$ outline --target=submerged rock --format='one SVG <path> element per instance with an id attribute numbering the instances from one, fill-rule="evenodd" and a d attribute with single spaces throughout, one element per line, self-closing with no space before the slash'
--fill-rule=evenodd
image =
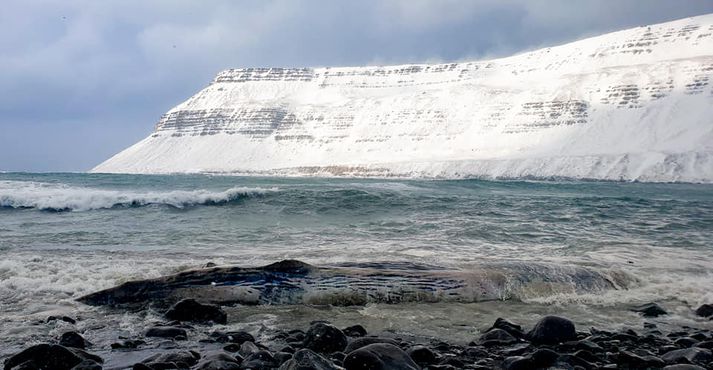
<path id="1" fill-rule="evenodd" d="M 165 317 L 171 320 L 186 321 L 205 323 L 212 322 L 220 324 L 227 324 L 227 314 L 219 306 L 208 304 L 202 304 L 193 299 L 184 299 L 174 305 L 165 313 Z"/>
<path id="2" fill-rule="evenodd" d="M 320 353 L 328 353 L 342 351 L 347 347 L 347 337 L 343 332 L 334 326 L 326 323 L 318 322 L 311 326 L 305 336 L 304 343 L 304 347 Z"/>
<path id="3" fill-rule="evenodd" d="M 187 338 L 187 333 L 185 329 L 169 326 L 156 326 L 151 328 L 150 328 L 145 332 L 145 336 L 148 337 L 173 338 Z"/>
<path id="4" fill-rule="evenodd" d="M 374 343 L 358 349 L 348 354 L 344 361 L 344 367 L 348 370 L 363 370 L 367 369 L 376 370 L 420 370 L 419 366 L 402 350 L 398 347 L 387 343 Z"/>
<path id="5" fill-rule="evenodd" d="M 563 342 L 572 341 L 577 339 L 577 335 L 574 324 L 568 319 L 556 316 L 544 316 L 527 335 L 527 339 L 536 344 L 555 344 Z"/>
<path id="6" fill-rule="evenodd" d="M 645 317 L 656 317 L 669 314 L 661 306 L 653 302 L 645 304 L 632 308 L 632 311 L 640 313 Z"/>
<path id="7" fill-rule="evenodd" d="M 695 312 L 698 316 L 709 318 L 708 317 L 713 317 L 713 305 L 711 304 L 704 304 L 697 308 Z"/>
<path id="8" fill-rule="evenodd" d="M 76 332 L 70 331 L 71 332 L 66 332 L 61 335 L 59 342 L 59 344 L 66 347 L 70 347 L 82 349 L 89 347 L 92 344 L 86 340 L 83 336 Z"/>
<path id="9" fill-rule="evenodd" d="M 70 317 L 66 316 L 49 316 L 46 320 L 47 323 L 54 321 L 61 321 L 66 322 L 72 324 L 76 324 L 76 320 Z"/>

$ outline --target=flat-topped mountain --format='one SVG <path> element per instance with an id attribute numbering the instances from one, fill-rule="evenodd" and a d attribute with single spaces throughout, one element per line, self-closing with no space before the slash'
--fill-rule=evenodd
<path id="1" fill-rule="evenodd" d="M 279 175 L 529 178 L 561 177 L 621 180 L 713 182 L 713 14 L 635 28 L 500 59 L 429 65 L 425 64 L 376 67 L 305 68 L 246 68 L 221 71 L 207 87 L 163 115 L 151 135 L 94 168 L 92 172 L 159 173 L 208 172 Z"/>

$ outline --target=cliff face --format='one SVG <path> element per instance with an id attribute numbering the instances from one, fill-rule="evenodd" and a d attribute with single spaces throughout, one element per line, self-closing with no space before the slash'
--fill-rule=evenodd
<path id="1" fill-rule="evenodd" d="M 234 173 L 441 177 L 560 177 L 655 181 L 713 181 L 713 14 L 645 27 L 640 27 L 496 60 L 432 65 L 310 69 L 258 68 L 232 69 L 221 72 L 206 88 L 163 115 L 150 136 L 94 168 L 93 172 L 167 173 L 178 172 L 229 172 Z"/>

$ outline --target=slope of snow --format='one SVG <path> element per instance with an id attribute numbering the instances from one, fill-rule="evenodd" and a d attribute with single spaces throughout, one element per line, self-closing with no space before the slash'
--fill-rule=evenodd
<path id="1" fill-rule="evenodd" d="M 713 182 L 713 14 L 644 27 L 640 27 L 496 60 L 432 65 L 301 69 L 259 68 L 223 70 L 206 88 L 163 115 L 150 136 L 94 168 L 92 172 L 163 173 L 190 172 L 372 176 L 534 178 L 561 177 L 624 180 Z"/>

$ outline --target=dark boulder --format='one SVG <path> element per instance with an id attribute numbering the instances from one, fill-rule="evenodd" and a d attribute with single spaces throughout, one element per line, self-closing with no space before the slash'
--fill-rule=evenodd
<path id="1" fill-rule="evenodd" d="M 563 342 L 572 341 L 577 339 L 577 335 L 574 324 L 568 319 L 556 316 L 544 316 L 527 335 L 527 339 L 536 344 L 555 344 Z"/>
<path id="2" fill-rule="evenodd" d="M 227 324 L 227 314 L 219 306 L 200 303 L 193 299 L 185 299 L 180 301 L 173 306 L 165 313 L 165 317 L 172 320 L 198 322 L 201 323 L 207 323 L 212 322 L 220 324 Z"/>
<path id="3" fill-rule="evenodd" d="M 419 345 L 411 347 L 407 351 L 407 353 L 412 360 L 421 366 L 433 364 L 437 363 L 437 356 L 432 350 L 425 346 Z"/>
<path id="4" fill-rule="evenodd" d="M 713 355 L 710 350 L 696 347 L 689 348 L 671 351 L 666 353 L 662 356 L 662 360 L 667 364 L 696 364 L 704 366 L 713 360 Z"/>
<path id="5" fill-rule="evenodd" d="M 378 343 L 386 343 L 398 346 L 398 342 L 394 340 L 389 338 L 367 337 L 360 337 L 362 338 L 357 338 L 351 341 L 343 351 L 348 354 L 353 351 L 368 345 Z"/>
<path id="6" fill-rule="evenodd" d="M 706 370 L 706 369 L 700 366 L 689 364 L 678 364 L 674 365 L 670 365 L 663 368 L 663 370 Z"/>
<path id="7" fill-rule="evenodd" d="M 154 369 L 158 367 L 163 368 L 167 368 L 164 366 L 176 366 L 172 368 L 188 368 L 196 364 L 200 358 L 200 356 L 197 352 L 183 350 L 185 351 L 178 351 L 156 354 L 144 359 L 141 363 Z"/>
<path id="8" fill-rule="evenodd" d="M 713 316 L 713 305 L 711 304 L 703 304 L 695 311 L 696 315 L 703 317 L 709 317 Z"/>
<path id="9" fill-rule="evenodd" d="M 501 367 L 505 370 L 530 370 L 535 368 L 531 361 L 530 357 L 520 356 L 511 356 L 505 358 L 502 363 Z"/>
<path id="10" fill-rule="evenodd" d="M 621 365 L 625 368 L 634 369 L 641 369 L 660 368 L 664 366 L 665 364 L 663 360 L 657 357 L 649 355 L 641 356 L 632 352 L 626 351 L 620 351 L 617 360 L 617 364 Z"/>
<path id="11" fill-rule="evenodd" d="M 661 306 L 653 302 L 645 304 L 632 308 L 632 311 L 640 313 L 645 317 L 656 317 L 669 314 Z"/>
<path id="12" fill-rule="evenodd" d="M 240 363 L 243 358 L 237 358 L 223 351 L 214 351 L 204 354 L 202 357 L 196 368 L 198 370 L 237 370 L 241 368 Z"/>
<path id="13" fill-rule="evenodd" d="M 145 336 L 148 337 L 173 338 L 177 338 L 181 337 L 186 338 L 187 334 L 186 330 L 180 328 L 168 326 L 156 326 L 151 328 L 150 328 L 145 332 Z"/>
<path id="14" fill-rule="evenodd" d="M 362 326 L 357 324 L 343 329 L 343 333 L 348 336 L 351 337 L 362 337 L 367 335 L 367 333 L 366 329 Z"/>
<path id="15" fill-rule="evenodd" d="M 66 347 L 70 347 L 82 349 L 89 347 L 92 344 L 86 340 L 83 336 L 76 332 L 70 331 L 71 332 L 66 332 L 62 334 L 59 340 L 59 344 Z"/>
<path id="16" fill-rule="evenodd" d="M 374 343 L 358 349 L 348 354 L 344 361 L 343 366 L 348 370 L 418 370 L 419 366 L 402 350 L 398 347 L 387 343 Z"/>
<path id="17" fill-rule="evenodd" d="M 514 343 L 519 340 L 513 336 L 508 332 L 502 329 L 492 329 L 482 335 L 479 339 L 479 343 L 484 346 L 488 347 L 498 345 L 505 345 Z"/>
<path id="18" fill-rule="evenodd" d="M 241 356 L 246 357 L 258 352 L 261 350 L 255 343 L 250 341 L 245 341 L 247 342 L 243 342 L 240 346 L 240 348 L 238 351 Z"/>
<path id="19" fill-rule="evenodd" d="M 488 332 L 492 330 L 499 329 L 503 330 L 507 332 L 511 335 L 517 338 L 522 338 L 526 335 L 523 331 L 521 326 L 513 323 L 505 319 L 501 318 L 497 318 L 495 322 L 492 327 L 485 331 Z"/>
<path id="20" fill-rule="evenodd" d="M 339 367 L 335 366 L 331 361 L 320 355 L 308 349 L 303 349 L 296 352 L 292 358 L 281 365 L 279 370 L 339 370 Z"/>
<path id="21" fill-rule="evenodd" d="M 64 370 L 70 370 L 82 362 L 83 358 L 64 346 L 47 344 L 40 344 L 28 348 L 12 356 L 5 360 L 4 367 L 5 370 L 10 370 L 21 367 L 29 369 L 41 369 Z"/>
<path id="22" fill-rule="evenodd" d="M 347 336 L 340 330 L 332 325 L 321 322 L 318 322 L 310 327 L 304 338 L 304 347 L 319 353 L 328 353 L 342 351 L 347 347 Z"/>
<path id="23" fill-rule="evenodd" d="M 261 350 L 246 357 L 244 361 L 241 365 L 241 368 L 245 369 L 258 370 L 271 370 L 280 366 L 278 362 L 271 353 L 265 350 Z"/>

